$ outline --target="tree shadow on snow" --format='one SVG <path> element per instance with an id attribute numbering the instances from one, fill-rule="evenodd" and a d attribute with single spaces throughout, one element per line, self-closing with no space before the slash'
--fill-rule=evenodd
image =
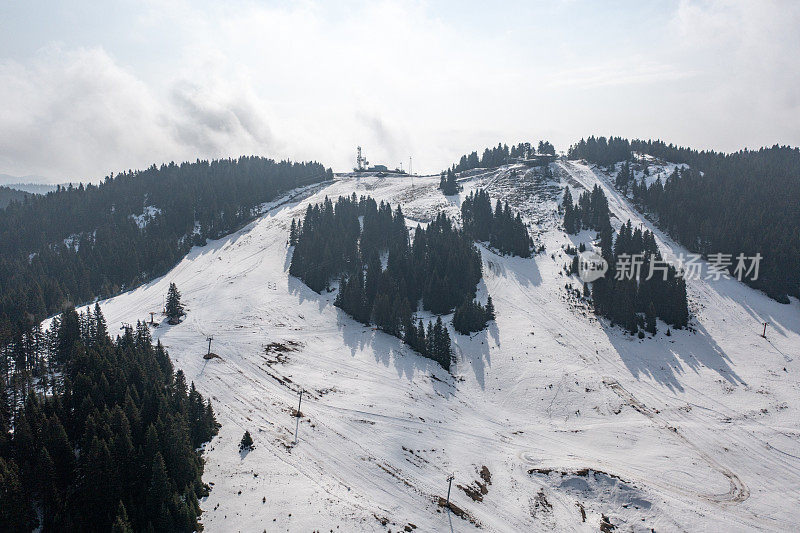
<path id="1" fill-rule="evenodd" d="M 461 364 L 469 364 L 472 368 L 477 382 L 483 391 L 485 388 L 485 375 L 486 367 L 491 367 L 491 357 L 489 347 L 489 342 L 490 330 L 493 326 L 494 331 L 492 335 L 495 339 L 499 339 L 499 331 L 493 321 L 488 328 L 468 336 L 455 333 L 453 337 L 455 353 Z"/>
<path id="2" fill-rule="evenodd" d="M 351 357 L 355 357 L 357 352 L 364 351 L 367 346 L 371 344 L 375 332 L 368 326 L 360 323 L 350 317 L 343 311 L 337 308 L 337 327 L 342 335 L 345 345 L 349 347 Z"/>
<path id="3" fill-rule="evenodd" d="M 284 261 L 284 271 L 288 274 L 291 263 L 291 262 L 293 255 L 294 247 L 292 246 L 287 248 Z"/>
<path id="4" fill-rule="evenodd" d="M 529 258 L 524 258 L 516 256 L 502 256 L 496 253 L 484 245 L 480 245 L 480 250 L 482 255 L 484 266 L 490 270 L 493 275 L 500 277 L 509 278 L 513 275 L 513 279 L 521 286 L 526 287 L 531 285 L 538 286 L 542 284 L 542 278 L 538 268 L 535 255 Z"/>
<path id="5" fill-rule="evenodd" d="M 786 337 L 789 332 L 800 336 L 800 320 L 798 320 L 798 302 L 797 298 L 790 298 L 789 304 L 782 304 L 771 298 L 761 291 L 734 279 L 721 279 L 717 281 L 708 281 L 707 286 L 722 298 L 739 307 L 754 319 L 754 323 L 742 325 L 752 329 L 753 333 L 758 335 L 762 333 L 762 323 L 768 322 L 767 333 L 771 331 Z"/>
<path id="6" fill-rule="evenodd" d="M 672 330 L 672 335 L 668 337 L 663 334 L 667 327 L 660 322 L 657 337 L 641 339 L 627 334 L 619 327 L 612 327 L 603 319 L 603 329 L 624 364 L 634 377 L 638 379 L 643 375 L 674 391 L 684 392 L 684 388 L 681 382 L 681 376 L 688 368 L 698 374 L 701 367 L 705 367 L 715 371 L 733 385 L 747 385 L 730 366 L 730 360 L 713 338 L 701 325 L 695 326 L 698 332 L 694 333 L 687 330 Z"/>
<path id="7" fill-rule="evenodd" d="M 579 248 L 580 244 L 584 244 L 587 250 L 592 250 L 592 244 L 596 237 L 598 232 L 594 230 L 588 230 L 584 229 L 577 234 L 567 234 L 567 237 L 575 248 Z"/>
<path id="8" fill-rule="evenodd" d="M 337 325 L 345 345 L 349 347 L 351 357 L 355 357 L 358 352 L 372 352 L 376 362 L 386 367 L 393 365 L 399 378 L 405 377 L 410 383 L 421 376 L 431 376 L 433 389 L 442 396 L 446 398 L 452 395 L 455 389 L 452 375 L 446 371 L 437 363 L 420 355 L 412 350 L 399 339 L 377 329 L 371 325 L 364 325 L 337 308 Z"/>
<path id="9" fill-rule="evenodd" d="M 306 301 L 311 301 L 317 303 L 318 307 L 318 311 L 322 312 L 327 307 L 333 305 L 333 293 L 324 292 L 321 294 L 317 293 L 310 288 L 301 280 L 293 276 L 288 276 L 287 283 L 287 292 L 298 297 L 298 306 L 303 304 Z"/>
<path id="10" fill-rule="evenodd" d="M 496 321 L 493 320 L 488 324 L 487 329 L 490 335 L 493 339 L 498 348 L 501 346 L 499 330 L 497 326 Z"/>

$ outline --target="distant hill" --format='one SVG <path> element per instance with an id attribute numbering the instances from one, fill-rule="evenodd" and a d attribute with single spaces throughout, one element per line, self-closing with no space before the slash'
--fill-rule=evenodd
<path id="1" fill-rule="evenodd" d="M 15 183 L 52 183 L 57 180 L 43 176 L 37 175 L 30 175 L 20 176 L 3 173 L 0 173 L 0 185 L 5 186 Z"/>
<path id="2" fill-rule="evenodd" d="M 46 194 L 56 190 L 57 185 L 40 183 L 10 183 L 3 186 L 13 189 L 33 194 Z M 66 184 L 62 184 L 64 187 Z"/>
<path id="3" fill-rule="evenodd" d="M 8 174 L 0 173 L 0 186 L 36 194 L 45 194 L 56 189 L 57 184 L 54 182 L 62 180 L 56 180 L 52 178 L 38 175 L 17 176 Z M 61 184 L 66 186 L 66 183 Z"/>

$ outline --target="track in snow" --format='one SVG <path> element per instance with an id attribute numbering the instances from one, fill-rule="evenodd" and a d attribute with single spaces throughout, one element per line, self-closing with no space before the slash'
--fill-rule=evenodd
<path id="1" fill-rule="evenodd" d="M 470 523 L 437 511 L 435 499 L 446 494 L 446 475 L 455 472 L 458 485 L 469 486 L 483 465 L 491 471 L 493 483 L 479 503 L 454 486 L 452 499 L 488 531 L 529 531 L 553 528 L 597 531 L 603 513 L 616 524 L 659 529 L 787 529 L 800 520 L 798 508 L 776 505 L 778 491 L 786 501 L 800 500 L 800 423 L 796 405 L 800 312 L 797 302 L 783 307 L 734 281 L 712 286 L 703 280 L 689 285 L 699 333 L 680 332 L 640 342 L 598 320 L 566 297 L 561 247 L 592 235 L 568 236 L 559 230 L 554 187 L 603 187 L 614 215 L 650 226 L 610 184 L 603 173 L 576 162 L 556 162 L 553 167 L 559 183 L 538 183 L 536 173 L 510 167 L 478 172 L 461 180 L 464 192 L 445 198 L 436 188 L 438 177 L 414 178 L 414 186 L 399 178 L 347 178 L 286 198 L 242 231 L 194 250 L 164 278 L 100 304 L 110 325 L 143 317 L 160 307 L 169 282 L 175 281 L 185 298 L 189 316 L 182 325 L 157 327 L 153 336 L 166 344 L 176 365 L 213 401 L 223 427 L 206 452 L 206 480 L 215 484 L 203 506 L 205 530 L 401 530 L 410 522 L 425 531 L 472 528 Z M 524 212 L 547 253 L 528 259 L 501 257 L 482 246 L 484 274 L 478 298 L 492 295 L 499 316 L 490 329 L 467 337 L 452 333 L 457 357 L 452 376 L 392 338 L 356 323 L 332 305 L 334 294 L 317 295 L 287 274 L 290 253 L 285 245 L 290 219 L 302 216 L 307 204 L 355 192 L 402 205 L 404 213 L 423 223 L 442 210 L 457 218 L 462 198 L 480 186 Z M 529 475 L 531 467 L 590 468 L 624 478 L 627 484 L 599 477 L 586 486 L 583 477 Z M 299 347 L 273 363 L 263 351 L 268 342 L 297 342 Z M 763 320 L 775 325 L 769 343 L 749 334 L 743 325 Z M 246 428 L 253 434 L 257 449 L 244 456 L 237 454 L 237 443 Z M 298 443 L 294 445 L 296 390 L 310 391 L 303 401 Z M 208 334 L 222 360 L 203 361 Z M 675 251 L 680 247 L 658 231 L 659 245 Z"/>

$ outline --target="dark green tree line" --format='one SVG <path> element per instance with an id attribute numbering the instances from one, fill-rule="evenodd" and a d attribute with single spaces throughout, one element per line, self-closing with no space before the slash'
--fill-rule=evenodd
<path id="1" fill-rule="evenodd" d="M 548 141 L 539 141 L 538 146 L 534 147 L 529 142 L 519 143 L 510 147 L 506 144 L 500 143 L 495 147 L 491 148 L 486 148 L 480 156 L 476 150 L 468 154 L 462 155 L 458 163 L 454 164 L 450 169 L 455 173 L 457 173 L 477 168 L 494 168 L 509 163 L 510 159 L 523 157 L 527 154 L 532 155 L 535 153 L 553 155 L 555 154 L 555 147 Z"/>
<path id="2" fill-rule="evenodd" d="M 485 306 L 474 300 L 471 301 L 467 300 L 455 309 L 453 320 L 453 325 L 455 330 L 460 333 L 465 334 L 483 330 L 486 326 L 488 321 L 494 320 L 495 316 L 494 305 L 490 295 Z"/>
<path id="3" fill-rule="evenodd" d="M 606 165 L 621 161 L 628 161 L 615 179 L 618 189 L 631 193 L 640 206 L 656 215 L 659 226 L 691 251 L 705 255 L 716 253 L 753 257 L 758 252 L 762 257 L 758 279 L 746 276 L 743 281 L 781 302 L 788 303 L 788 296 L 800 297 L 800 210 L 796 204 L 800 194 L 800 148 L 776 145 L 755 150 L 742 150 L 728 154 L 712 151 L 701 151 L 653 140 L 601 139 L 581 141 L 569 149 L 570 156 Z M 664 161 L 686 164 L 691 168 L 675 172 L 665 182 L 657 181 L 648 186 L 644 181 L 635 182 L 631 168 L 645 166 L 634 159 L 634 153 L 649 155 Z M 731 275 L 736 265 L 735 260 L 729 269 Z"/>
<path id="4" fill-rule="evenodd" d="M 665 263 L 652 232 L 639 228 L 633 229 L 630 220 L 621 227 L 616 239 L 611 225 L 607 198 L 599 186 L 595 185 L 591 193 L 584 191 L 576 204 L 572 204 L 572 197 L 569 187 L 565 188 L 562 203 L 565 230 L 569 233 L 576 233 L 582 229 L 591 229 L 597 232 L 600 240 L 601 255 L 610 266 L 605 276 L 593 282 L 590 291 L 585 287 L 584 293 L 591 293 L 595 312 L 635 333 L 642 327 L 654 334 L 656 317 L 677 328 L 685 327 L 688 322 L 688 310 L 685 281 L 672 266 Z M 575 250 L 571 250 L 574 254 L 569 273 L 577 273 L 579 258 Z M 624 263 L 639 266 L 627 268 L 626 272 L 618 272 L 617 267 Z M 641 261 L 633 257 L 641 255 Z"/>
<path id="5" fill-rule="evenodd" d="M 318 163 L 297 163 L 254 157 L 166 165 L 109 176 L 100 184 L 63 187 L 45 195 L 29 195 L 26 201 L 13 203 L 0 211 L 0 346 L 39 320 L 70 305 L 112 295 L 165 273 L 196 244 L 204 244 L 207 238 L 218 238 L 237 229 L 254 218 L 261 204 L 292 188 L 329 179 L 332 173 Z"/>
<path id="6" fill-rule="evenodd" d="M 640 328 L 655 334 L 655 319 L 659 318 L 675 328 L 684 328 L 688 322 L 688 309 L 685 280 L 679 275 L 675 268 L 664 261 L 652 231 L 633 228 L 630 220 L 620 228 L 612 247 L 610 233 L 601 239 L 601 254 L 605 258 L 610 257 L 609 269 L 605 276 L 592 283 L 591 292 L 595 311 L 635 334 Z M 636 263 L 638 267 L 628 266 Z M 641 256 L 641 262 L 635 257 Z"/>
<path id="7" fill-rule="evenodd" d="M 530 257 L 533 242 L 519 213 L 513 214 L 507 202 L 503 204 L 498 200 L 493 212 L 488 192 L 479 189 L 471 194 L 462 202 L 461 211 L 464 231 L 476 241 L 488 241 L 490 246 L 498 250 L 503 254 L 510 254 L 522 257 Z"/>
<path id="8" fill-rule="evenodd" d="M 562 203 L 564 214 L 564 223 L 565 231 L 570 234 L 575 234 L 584 229 L 591 229 L 602 233 L 611 231 L 610 216 L 607 198 L 599 186 L 595 185 L 592 191 L 584 191 L 580 196 L 577 203 L 573 205 L 571 193 L 569 187 L 565 187 Z"/>
<path id="9" fill-rule="evenodd" d="M 71 308 L 55 319 L 39 352 L 26 355 L 27 361 L 45 357 L 49 379 L 26 383 L 22 390 L 11 391 L 16 400 L 9 403 L 9 394 L 0 397 L 0 494 L 4 495 L 0 513 L 0 531 L 29 530 L 38 526 L 44 531 L 145 531 L 198 531 L 199 501 L 209 490 L 202 482 L 203 461 L 196 449 L 219 431 L 210 402 L 205 401 L 179 369 L 176 373 L 162 344 L 153 345 L 147 325 L 141 323 L 113 341 L 108 336 L 102 314 L 97 306 L 94 312 L 78 314 Z M 5 392 L 22 386 L 21 380 L 1 384 Z"/>
<path id="10" fill-rule="evenodd" d="M 24 203 L 26 198 L 31 194 L 26 192 L 4 186 L 0 186 L 0 209 L 4 208 L 12 202 Z"/>
<path id="11" fill-rule="evenodd" d="M 315 291 L 325 290 L 333 279 L 339 279 L 339 291 L 335 304 L 357 320 L 366 324 L 374 324 L 383 331 L 403 339 L 418 352 L 439 362 L 447 369 L 450 363 L 450 339 L 446 327 L 429 324 L 429 329 L 413 324 L 413 314 L 421 307 L 436 314 L 449 313 L 465 299 L 474 299 L 476 285 L 482 275 L 480 255 L 469 237 L 442 213 L 424 229 L 418 225 L 411 243 L 402 210 L 383 202 L 379 205 L 370 197 L 357 198 L 355 194 L 350 197 L 340 197 L 335 204 L 327 197 L 323 203 L 308 206 L 298 234 L 289 272 L 299 278 Z M 381 254 L 385 254 L 386 265 L 382 265 Z"/>

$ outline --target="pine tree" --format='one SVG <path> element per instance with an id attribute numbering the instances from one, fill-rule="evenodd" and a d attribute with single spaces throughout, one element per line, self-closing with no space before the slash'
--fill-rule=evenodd
<path id="1" fill-rule="evenodd" d="M 652 314 L 647 312 L 646 319 L 645 331 L 653 335 L 655 335 L 657 331 L 656 326 L 656 318 L 653 310 Z"/>
<path id="2" fill-rule="evenodd" d="M 68 309 L 61 315 L 60 324 L 57 330 L 57 345 L 55 357 L 55 363 L 61 365 L 65 364 L 72 359 L 73 351 L 76 343 L 80 341 L 81 337 L 79 316 L 74 309 Z"/>
<path id="3" fill-rule="evenodd" d="M 173 389 L 173 400 L 177 408 L 180 412 L 185 413 L 186 411 L 188 400 L 188 388 L 185 376 L 184 371 L 180 369 L 175 373 L 175 377 Z"/>
<path id="4" fill-rule="evenodd" d="M 26 494 L 19 468 L 14 460 L 0 457 L 0 489 L 3 503 L 0 507 L 0 524 L 9 531 L 30 531 L 36 526 L 36 519 L 31 504 L 30 494 Z"/>
<path id="5" fill-rule="evenodd" d="M 434 359 L 440 363 L 445 370 L 449 370 L 451 361 L 451 340 L 449 336 L 449 333 L 442 323 L 441 317 L 438 316 L 433 330 L 433 351 Z"/>
<path id="6" fill-rule="evenodd" d="M 569 187 L 565 186 L 563 195 L 562 204 L 561 204 L 564 209 L 568 207 L 573 207 L 573 198 Z"/>
<path id="7" fill-rule="evenodd" d="M 460 191 L 461 187 L 457 184 L 455 173 L 453 169 L 449 169 L 445 172 L 442 172 L 440 178 L 440 183 L 439 187 L 447 197 L 448 196 L 456 194 Z"/>
<path id="8" fill-rule="evenodd" d="M 118 506 L 115 520 L 111 530 L 112 533 L 133 533 L 133 529 L 131 526 L 126 509 L 121 500 Z"/>
<path id="9" fill-rule="evenodd" d="M 297 243 L 297 229 L 294 217 L 291 222 L 289 240 L 289 246 L 295 246 Z"/>
<path id="10" fill-rule="evenodd" d="M 564 210 L 564 229 L 567 234 L 577 234 L 577 229 L 576 216 L 574 208 L 572 204 L 566 204 Z"/>
<path id="11" fill-rule="evenodd" d="M 11 425 L 12 401 L 10 391 L 5 372 L 1 372 L 0 375 L 0 446 L 1 448 L 6 438 Z"/>
<path id="12" fill-rule="evenodd" d="M 108 334 L 107 326 L 106 321 L 99 305 L 99 303 L 96 303 L 95 306 L 94 318 L 95 322 L 94 333 L 95 338 L 94 340 L 94 344 L 99 344 L 107 340 Z"/>
<path id="13" fill-rule="evenodd" d="M 404 318 L 402 326 L 403 335 L 402 337 L 404 342 L 414 350 L 418 352 L 417 348 L 419 345 L 419 340 L 417 337 L 417 330 L 411 319 L 410 315 Z"/>
<path id="14" fill-rule="evenodd" d="M 181 295 L 175 283 L 170 283 L 167 298 L 165 312 L 170 324 L 175 324 L 179 323 L 180 319 L 185 315 L 184 308 L 180 301 Z"/>
<path id="15" fill-rule="evenodd" d="M 52 512 L 57 504 L 57 498 L 55 490 L 55 468 L 50 455 L 45 447 L 41 447 L 39 453 L 35 470 L 38 488 L 38 494 L 44 506 L 48 511 Z"/>
<path id="16" fill-rule="evenodd" d="M 253 450 L 254 443 L 249 431 L 245 431 L 245 432 L 240 442 L 239 447 L 239 451 L 249 450 Z"/>
<path id="17" fill-rule="evenodd" d="M 422 319 L 419 319 L 417 327 L 417 332 L 416 336 L 418 345 L 416 349 L 422 355 L 426 357 L 430 357 L 428 350 L 428 341 L 426 335 L 426 331 Z"/>
<path id="18" fill-rule="evenodd" d="M 148 517 L 154 527 L 157 531 L 163 531 L 172 530 L 173 526 L 172 518 L 169 512 L 167 504 L 170 492 L 169 481 L 163 457 L 160 452 L 156 452 L 151 471 L 152 472 L 146 496 L 146 506 Z"/>

